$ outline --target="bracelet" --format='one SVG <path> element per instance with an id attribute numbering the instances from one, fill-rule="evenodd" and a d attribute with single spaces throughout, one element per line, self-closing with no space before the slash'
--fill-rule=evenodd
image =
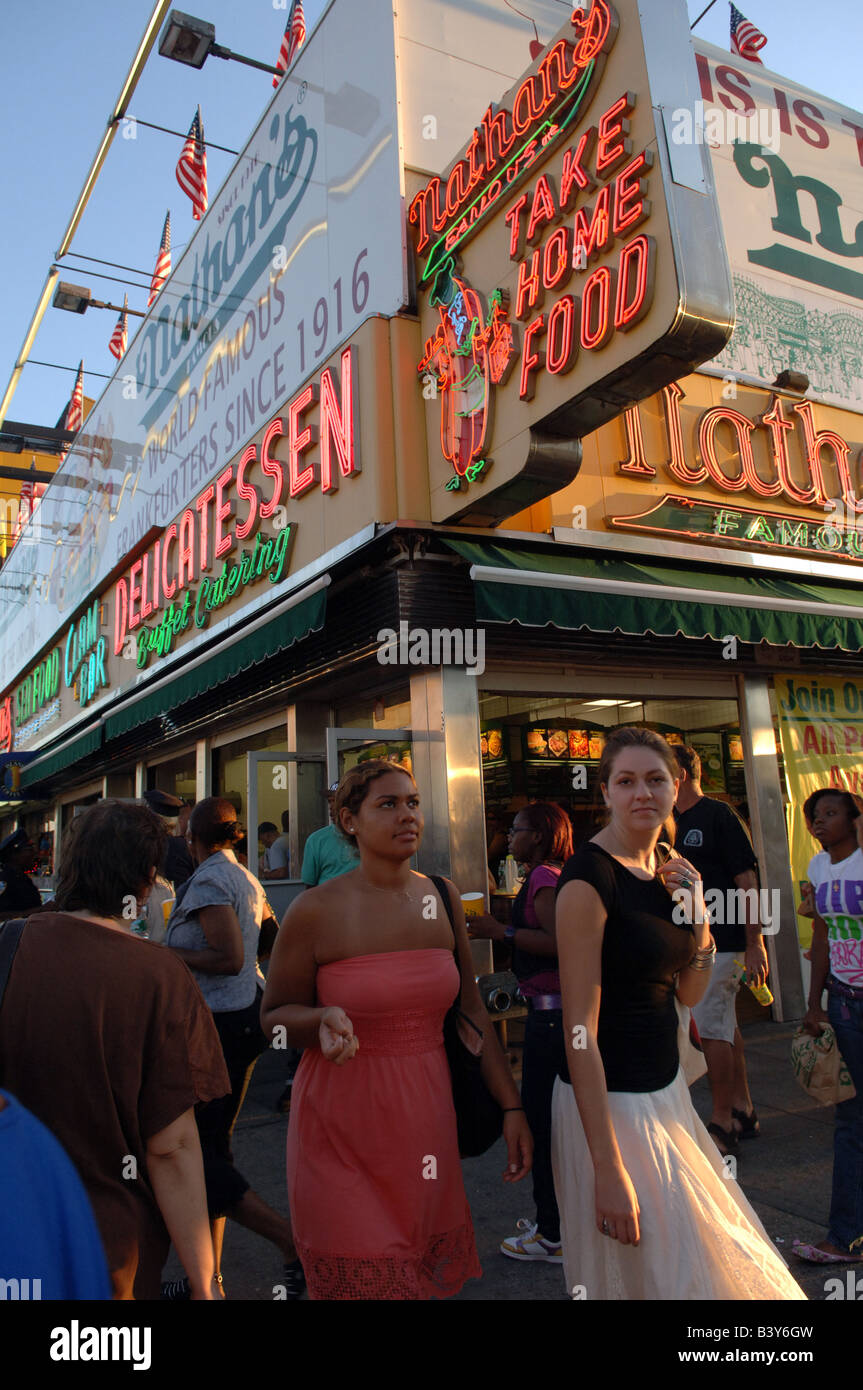
<path id="1" fill-rule="evenodd" d="M 512 1107 L 508 1108 L 502 1108 L 502 1114 L 518 1112 L 523 1112 L 524 1107 Z"/>
<path id="2" fill-rule="evenodd" d="M 696 949 L 693 959 L 689 963 L 688 968 L 695 970 L 705 970 L 712 969 L 717 950 L 715 942 L 711 937 L 710 946 Z"/>

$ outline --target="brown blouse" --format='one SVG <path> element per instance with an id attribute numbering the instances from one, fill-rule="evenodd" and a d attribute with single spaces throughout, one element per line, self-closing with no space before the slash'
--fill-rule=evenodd
<path id="1" fill-rule="evenodd" d="M 188 969 L 172 952 L 158 945 L 61 912 L 30 916 L 18 947 L 0 1014 L 0 1078 L 5 1086 L 54 1133 L 72 1159 L 88 1192 L 100 1229 L 117 1299 L 156 1299 L 170 1241 L 146 1172 L 146 1143 L 195 1104 L 228 1094 L 230 1086 L 213 1017 Z"/>

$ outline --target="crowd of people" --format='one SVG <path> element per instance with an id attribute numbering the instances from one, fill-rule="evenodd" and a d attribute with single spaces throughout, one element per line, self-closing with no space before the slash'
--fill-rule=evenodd
<path id="1" fill-rule="evenodd" d="M 510 1260 L 562 1264 L 566 1285 L 590 1299 L 802 1299 L 804 1295 L 729 1170 L 728 1154 L 759 1133 L 735 1011 L 741 956 L 751 984 L 768 976 L 755 893 L 743 894 L 745 919 L 711 921 L 704 895 L 755 887 L 758 867 L 748 836 L 730 807 L 702 795 L 697 753 L 644 728 L 616 730 L 607 740 L 598 775 L 605 823 L 575 850 L 568 815 L 551 802 L 524 805 L 508 830 L 508 849 L 526 870 L 508 922 L 465 913 L 456 884 L 412 870 L 425 823 L 413 774 L 380 759 L 359 763 L 329 790 L 330 823 L 306 840 L 301 873 L 305 886 L 278 924 L 259 879 L 286 875 L 288 821 L 258 827 L 266 856 L 256 877 L 236 853 L 243 834 L 233 802 L 210 796 L 192 808 L 158 791 L 138 803 L 103 801 L 74 817 L 64 837 L 53 899 L 44 906 L 26 894 L 29 840 L 21 830 L 0 844 L 5 888 L 0 933 L 0 1168 L 15 1199 L 0 1216 L 0 1251 L 37 1252 L 53 1297 L 210 1300 L 226 1296 L 220 1256 L 227 1217 L 266 1239 L 278 1251 L 287 1298 L 414 1299 L 451 1296 L 481 1273 L 462 1175 L 463 1133 L 454 1095 L 456 1041 L 504 1136 L 506 1183 L 532 1176 L 535 1213 L 499 1246 Z M 807 1030 L 833 1026 L 858 1095 L 837 1108 L 832 1204 L 826 1240 L 794 1248 L 801 1261 L 836 1263 L 863 1261 L 863 960 L 863 817 L 855 797 L 823 788 L 803 808 L 820 849 L 809 866 L 814 935 Z M 292 1090 L 287 1153 L 289 1216 L 265 1204 L 234 1165 L 231 1136 L 256 1062 L 275 1034 L 301 1058 Z M 520 1092 L 477 987 L 470 938 L 507 944 L 527 1011 Z M 694 1032 L 703 1045 L 713 1108 L 706 1127 L 693 1108 L 682 1064 Z M 170 888 L 162 929 L 143 939 L 129 930 L 161 882 Z M 172 1243 L 186 1278 L 162 1277 Z"/>

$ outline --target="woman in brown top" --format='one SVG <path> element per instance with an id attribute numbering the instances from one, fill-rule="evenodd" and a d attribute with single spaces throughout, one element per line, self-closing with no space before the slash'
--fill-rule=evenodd
<path id="1" fill-rule="evenodd" d="M 27 921 L 13 963 L 0 1016 L 0 1080 L 63 1144 L 87 1189 L 101 1233 L 116 1299 L 158 1299 L 161 1268 L 172 1240 L 189 1277 L 194 1300 L 212 1300 L 214 1265 L 194 1104 L 226 1094 L 229 1084 L 212 1016 L 186 966 L 173 953 L 129 933 L 129 922 L 146 896 L 165 851 L 165 832 L 157 818 L 144 807 L 106 800 L 75 818 L 64 838 L 54 911 L 33 914 Z"/>

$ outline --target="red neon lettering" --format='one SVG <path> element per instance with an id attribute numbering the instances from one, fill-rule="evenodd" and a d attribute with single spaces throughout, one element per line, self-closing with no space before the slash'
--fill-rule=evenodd
<path id="1" fill-rule="evenodd" d="M 546 53 L 536 73 L 543 83 L 542 101 L 544 108 L 551 104 L 558 92 L 567 90 L 581 74 L 581 67 L 574 65 L 567 66 L 567 59 L 571 46 L 564 40 L 559 40 Z M 556 67 L 556 76 L 552 78 L 551 67 Z"/>
<path id="2" fill-rule="evenodd" d="M 540 281 L 540 252 L 538 248 L 533 252 L 529 262 L 525 261 L 521 262 L 519 266 L 516 296 L 515 314 L 518 319 L 525 319 L 541 298 Z"/>
<path id="3" fill-rule="evenodd" d="M 516 135 L 508 124 L 509 112 L 490 105 L 482 118 L 481 127 L 484 143 L 484 161 L 487 172 L 491 172 L 499 162 L 504 160 L 515 141 Z"/>
<path id="4" fill-rule="evenodd" d="M 313 426 L 306 426 L 301 432 L 298 427 L 300 415 L 319 397 L 319 388 L 315 383 L 309 383 L 305 388 L 288 406 L 288 455 L 289 497 L 294 498 L 301 496 L 319 481 L 319 468 L 317 462 L 310 462 L 301 470 L 299 465 L 301 453 L 317 441 L 317 429 Z"/>
<path id="5" fill-rule="evenodd" d="M 617 468 L 620 473 L 630 476 L 652 477 L 656 475 L 656 469 L 647 462 L 642 423 L 638 405 L 627 408 L 623 415 L 627 449 L 626 459 L 618 463 Z"/>
<path id="6" fill-rule="evenodd" d="M 146 619 L 153 611 L 153 605 L 150 600 L 149 593 L 149 552 L 145 552 L 142 558 L 142 571 L 141 594 L 142 601 L 141 614 L 142 620 Z"/>
<path id="7" fill-rule="evenodd" d="M 214 558 L 217 559 L 233 550 L 236 544 L 232 530 L 223 531 L 224 522 L 231 520 L 236 515 L 236 502 L 230 498 L 226 500 L 224 495 L 233 480 L 233 465 L 228 465 L 216 480 Z"/>
<path id="8" fill-rule="evenodd" d="M 602 114 L 598 124 L 598 140 L 595 166 L 597 174 L 605 175 L 631 153 L 631 141 L 626 138 L 630 129 L 630 123 L 626 118 L 634 107 L 636 98 L 632 92 L 626 92 Z"/>
<path id="9" fill-rule="evenodd" d="M 463 159 L 459 160 L 450 173 L 446 187 L 445 203 L 447 215 L 452 217 L 465 201 L 470 191 L 470 182 L 469 171 Z"/>
<path id="10" fill-rule="evenodd" d="M 168 552 L 171 541 L 177 539 L 177 523 L 172 523 L 167 529 L 164 535 L 161 562 L 162 593 L 167 600 L 172 600 L 176 591 L 176 579 L 168 581 Z"/>
<path id="11" fill-rule="evenodd" d="M 516 200 L 504 215 L 505 222 L 511 226 L 509 253 L 510 259 L 514 260 L 518 259 L 521 253 L 521 214 L 527 204 L 528 194 L 524 193 Z"/>
<path id="12" fill-rule="evenodd" d="M 533 244 L 544 226 L 553 221 L 557 214 L 555 197 L 547 175 L 541 175 L 536 184 L 526 235 L 527 244 Z"/>
<path id="13" fill-rule="evenodd" d="M 412 224 L 418 224 L 419 232 L 417 243 L 417 251 L 423 251 L 429 243 L 432 229 L 439 232 L 445 224 L 446 216 L 440 206 L 440 194 L 441 182 L 439 177 L 435 176 L 429 182 L 413 199 L 409 211 L 409 219 Z"/>
<path id="14" fill-rule="evenodd" d="M 604 346 L 613 332 L 613 323 L 609 312 L 613 285 L 613 272 L 606 266 L 601 266 L 594 270 L 585 284 L 583 293 L 581 319 L 581 344 L 585 349 L 594 350 Z"/>
<path id="15" fill-rule="evenodd" d="M 843 497 L 852 512 L 863 510 L 863 505 L 857 502 L 851 482 L 848 464 L 849 446 L 836 432 L 828 430 L 815 431 L 812 402 L 805 401 L 792 404 L 792 409 L 799 417 L 803 426 L 808 465 L 816 490 L 816 501 L 821 504 L 829 500 L 824 474 L 824 466 L 820 451 L 826 446 L 832 450 Z"/>
<path id="16" fill-rule="evenodd" d="M 140 559 L 131 566 L 129 574 L 128 624 L 129 630 L 133 630 L 141 623 L 141 615 L 135 611 L 134 606 L 141 596 L 140 577 L 142 565 Z"/>
<path id="17" fill-rule="evenodd" d="M 339 480 L 332 470 L 332 448 L 334 444 L 341 474 L 344 478 L 361 470 L 356 454 L 356 433 L 353 349 L 349 347 L 342 352 L 340 361 L 341 375 L 341 408 L 331 372 L 328 367 L 322 374 L 320 388 L 320 421 L 321 489 L 325 494 L 336 490 Z"/>
<path id="18" fill-rule="evenodd" d="M 570 243 L 572 230 L 568 227 L 558 227 L 543 246 L 542 274 L 543 284 L 546 289 L 563 288 L 571 277 L 573 269 Z"/>
<path id="19" fill-rule="evenodd" d="M 160 578 L 160 562 L 161 540 L 156 540 L 153 551 L 153 585 L 152 592 L 153 596 L 152 605 L 154 611 L 158 610 L 161 606 L 161 598 L 159 590 Z"/>
<path id="20" fill-rule="evenodd" d="M 626 231 L 637 225 L 649 215 L 651 203 L 643 197 L 645 179 L 639 176 L 641 170 L 650 170 L 654 157 L 652 151 L 644 150 L 630 162 L 614 181 L 613 218 L 613 231 L 615 236 L 620 236 Z"/>
<path id="21" fill-rule="evenodd" d="M 582 67 L 585 66 L 603 51 L 610 47 L 613 40 L 611 11 L 605 0 L 595 0 L 587 15 L 581 8 L 574 9 L 569 20 L 575 28 L 580 31 L 578 40 L 573 47 L 573 62 Z"/>
<path id="22" fill-rule="evenodd" d="M 190 507 L 183 512 L 179 525 L 177 579 L 177 587 L 180 592 L 191 582 L 195 579 L 194 545 L 194 513 Z"/>
<path id="23" fill-rule="evenodd" d="M 682 430 L 681 413 L 679 403 L 686 393 L 675 381 L 663 388 L 662 395 L 669 443 L 670 457 L 668 467 L 672 474 L 682 482 L 696 484 L 706 481 L 708 474 L 703 464 L 691 469 L 686 460 Z"/>
<path id="24" fill-rule="evenodd" d="M 589 145 L 596 134 L 596 127 L 591 127 L 580 136 L 577 146 L 564 154 L 561 176 L 560 199 L 559 205 L 561 212 L 567 211 L 574 202 L 579 190 L 586 191 L 594 186 L 594 180 L 583 166 Z"/>
<path id="25" fill-rule="evenodd" d="M 261 504 L 261 494 L 258 488 L 246 482 L 245 473 L 249 464 L 256 461 L 257 453 L 255 445 L 250 445 L 245 451 L 238 466 L 237 475 L 237 494 L 244 501 L 248 503 L 249 509 L 246 520 L 242 523 L 238 522 L 235 529 L 236 540 L 242 541 L 248 538 L 255 528 L 259 508 Z"/>
<path id="26" fill-rule="evenodd" d="M 770 430 L 772 453 L 781 487 L 789 499 L 803 505 L 811 505 L 816 501 L 817 488 L 813 486 L 805 488 L 800 486 L 791 475 L 786 435 L 794 429 L 794 422 L 786 419 L 784 415 L 781 396 L 773 396 L 771 409 L 760 417 L 759 423 L 764 425 Z"/>
<path id="27" fill-rule="evenodd" d="M 209 569 L 209 514 L 208 510 L 209 504 L 213 499 L 215 491 L 214 486 L 210 485 L 196 500 L 195 507 L 199 514 L 200 519 L 199 528 L 199 573 L 203 573 Z"/>
<path id="28" fill-rule="evenodd" d="M 553 374 L 563 373 L 569 370 L 573 364 L 577 350 L 577 344 L 575 336 L 575 301 L 571 295 L 565 295 L 557 301 L 548 315 L 546 365 L 549 372 Z"/>
<path id="29" fill-rule="evenodd" d="M 274 479 L 273 493 L 269 501 L 260 505 L 260 515 L 263 520 L 272 516 L 281 499 L 284 482 L 284 476 L 281 462 L 270 455 L 270 446 L 273 439 L 283 434 L 283 420 L 276 416 L 269 424 L 264 433 L 261 445 L 261 471 Z"/>
<path id="30" fill-rule="evenodd" d="M 583 268 L 591 258 L 607 247 L 610 241 L 610 218 L 609 213 L 610 187 L 606 186 L 601 191 L 592 209 L 579 208 L 575 215 L 573 226 L 573 264 Z"/>
<path id="31" fill-rule="evenodd" d="M 653 278 L 652 272 L 655 261 L 655 241 L 642 234 L 632 239 L 623 249 L 620 256 L 614 318 L 614 328 L 626 331 L 633 327 L 646 313 L 652 301 Z"/>
<path id="32" fill-rule="evenodd" d="M 118 656 L 122 653 L 127 625 L 128 595 L 126 580 L 122 578 L 116 582 L 114 594 L 114 654 Z"/>
<path id="33" fill-rule="evenodd" d="M 519 393 L 520 398 L 526 400 L 532 400 L 535 393 L 534 373 L 542 368 L 545 350 L 533 347 L 533 338 L 539 334 L 545 331 L 545 317 L 542 313 L 525 329 L 522 357 L 522 363 Z"/>
<path id="34" fill-rule="evenodd" d="M 751 443 L 751 432 L 755 427 L 754 423 L 733 409 L 721 406 L 706 411 L 700 420 L 698 433 L 699 451 L 709 473 L 720 490 L 732 492 L 742 491 L 756 482 L 754 489 L 757 493 L 762 486 L 756 475 Z M 715 450 L 715 433 L 719 423 L 730 423 L 735 434 L 741 465 L 740 473 L 734 478 L 723 473 Z M 760 495 L 771 495 L 768 491 Z"/>
<path id="35" fill-rule="evenodd" d="M 537 74 L 526 79 L 518 89 L 512 107 L 512 121 L 514 130 L 517 135 L 525 134 L 541 117 L 543 112 L 543 79 Z M 537 85 L 540 93 L 537 98 Z"/>

